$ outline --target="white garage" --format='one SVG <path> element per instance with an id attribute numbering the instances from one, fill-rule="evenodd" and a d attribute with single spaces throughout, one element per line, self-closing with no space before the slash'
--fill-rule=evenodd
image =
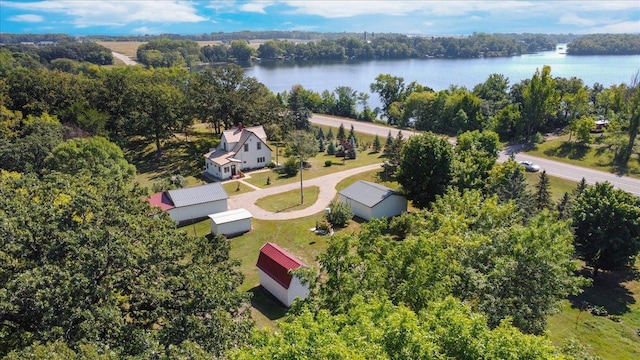
<path id="1" fill-rule="evenodd" d="M 407 210 L 407 199 L 400 193 L 382 185 L 366 181 L 359 180 L 343 190 L 339 192 L 340 201 L 349 205 L 354 215 L 366 220 L 373 218 L 393 217 L 399 215 Z"/>
<path id="2" fill-rule="evenodd" d="M 176 223 L 199 220 L 205 218 L 210 214 L 226 211 L 228 207 L 227 203 L 228 195 L 220 183 L 216 182 L 208 184 L 192 187 L 170 190 L 152 195 L 149 199 L 150 205 L 158 207 L 167 212 Z"/>
<path id="3" fill-rule="evenodd" d="M 208 215 L 211 220 L 211 233 L 217 235 L 219 234 L 227 236 L 239 235 L 240 234 L 252 230 L 252 214 L 247 210 L 243 208 L 235 209 Z"/>

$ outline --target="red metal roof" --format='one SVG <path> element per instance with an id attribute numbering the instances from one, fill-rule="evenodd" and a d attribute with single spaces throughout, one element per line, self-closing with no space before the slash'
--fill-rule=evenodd
<path id="1" fill-rule="evenodd" d="M 175 207 L 174 204 L 164 191 L 160 193 L 157 193 L 152 195 L 148 200 L 151 206 L 154 206 L 159 207 L 164 211 L 171 209 Z"/>
<path id="2" fill-rule="evenodd" d="M 275 280 L 286 289 L 288 289 L 290 285 L 292 277 L 289 273 L 289 270 L 293 270 L 305 265 L 295 257 L 275 244 L 268 242 L 261 248 L 256 266 Z"/>

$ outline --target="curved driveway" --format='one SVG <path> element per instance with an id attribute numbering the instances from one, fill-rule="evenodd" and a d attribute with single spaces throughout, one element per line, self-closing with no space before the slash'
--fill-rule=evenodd
<path id="1" fill-rule="evenodd" d="M 626 191 L 640 197 L 640 179 L 614 174 L 573 165 L 520 153 L 518 148 L 511 148 L 517 161 L 529 160 L 536 163 L 550 175 L 578 182 L 584 177 L 589 184 L 607 181 L 615 187 Z M 311 119 L 311 123 L 334 127 L 338 128 L 342 122 L 347 131 L 353 125 L 355 131 L 376 135 L 386 138 L 390 129 L 393 136 L 396 136 L 398 129 L 366 122 L 362 122 L 341 118 L 314 114 Z M 405 139 L 417 133 L 409 129 L 407 130 L 401 130 Z M 499 157 L 498 162 L 506 161 L 508 158 L 507 152 L 502 152 Z M 455 138 L 450 140 L 454 142 Z"/>
<path id="2" fill-rule="evenodd" d="M 288 212 L 270 212 L 259 207 L 254 203 L 260 198 L 296 189 L 300 189 L 300 182 L 265 188 L 233 196 L 228 199 L 228 208 L 232 209 L 243 208 L 247 209 L 256 219 L 273 220 L 283 220 L 304 217 L 316 214 L 324 210 L 337 195 L 336 185 L 344 179 L 360 173 L 381 168 L 381 164 L 370 165 L 346 170 L 306 180 L 303 173 L 303 187 L 316 186 L 320 187 L 317 201 L 311 206 L 301 210 Z"/>

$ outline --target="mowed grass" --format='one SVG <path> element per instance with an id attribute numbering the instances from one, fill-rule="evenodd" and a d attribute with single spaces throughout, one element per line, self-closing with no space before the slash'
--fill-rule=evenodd
<path id="1" fill-rule="evenodd" d="M 99 41 L 98 44 L 103 46 L 111 50 L 128 56 L 133 60 L 137 60 L 137 50 L 140 45 L 147 42 L 127 41 Z"/>
<path id="2" fill-rule="evenodd" d="M 224 189 L 227 193 L 230 196 L 237 195 L 253 191 L 255 191 L 256 190 L 251 187 L 246 185 L 239 181 L 229 181 L 222 184 Z"/>
<path id="3" fill-rule="evenodd" d="M 528 154 L 588 168 L 632 177 L 636 178 L 640 178 L 640 159 L 636 154 L 632 157 L 626 167 L 621 167 L 616 164 L 614 160 L 614 151 L 605 144 L 596 144 L 584 145 L 573 141 L 569 141 L 569 135 L 565 135 L 555 139 L 549 140 L 535 146 L 526 153 Z M 596 138 L 601 135 L 595 135 Z"/>
<path id="4" fill-rule="evenodd" d="M 256 205 L 265 210 L 275 212 L 288 212 L 301 210 L 311 206 L 317 201 L 319 190 L 318 186 L 303 187 L 301 195 L 300 189 L 296 189 L 278 194 L 268 196 L 258 199 Z M 302 195 L 304 198 L 304 203 L 301 203 Z"/>
<path id="5" fill-rule="evenodd" d="M 593 281 L 592 286 L 585 288 L 583 293 L 564 301 L 562 312 L 549 318 L 548 333 L 552 341 L 557 345 L 561 345 L 571 338 L 589 346 L 592 354 L 599 356 L 605 360 L 634 360 L 640 358 L 640 283 L 632 274 L 617 272 L 601 272 Z M 582 306 L 586 302 L 594 306 L 604 307 L 608 311 L 608 316 L 596 316 L 587 311 L 581 311 Z M 640 272 L 640 260 L 636 262 L 635 270 Z M 583 276 L 591 276 L 587 272 L 583 271 Z"/>
<path id="6" fill-rule="evenodd" d="M 571 195 L 572 192 L 576 187 L 578 183 L 573 181 L 561 178 L 548 175 L 550 186 L 550 191 L 552 195 L 552 199 L 557 202 L 561 200 L 565 192 L 569 193 Z M 536 186 L 539 184 L 541 172 L 526 172 L 525 177 L 529 186 L 529 189 L 534 193 L 537 191 Z"/>

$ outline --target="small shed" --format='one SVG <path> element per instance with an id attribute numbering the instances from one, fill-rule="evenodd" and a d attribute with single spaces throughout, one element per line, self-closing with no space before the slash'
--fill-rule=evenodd
<path id="1" fill-rule="evenodd" d="M 258 269 L 260 285 L 286 306 L 290 307 L 295 298 L 305 298 L 309 295 L 309 290 L 308 286 L 303 284 L 298 277 L 291 274 L 291 271 L 307 265 L 305 265 L 294 256 L 273 243 L 267 242 L 260 250 L 259 257 L 256 265 Z"/>
<path id="2" fill-rule="evenodd" d="M 252 214 L 247 210 L 243 208 L 235 209 L 208 215 L 211 220 L 211 234 L 219 234 L 227 236 L 239 235 L 240 234 L 251 230 L 252 226 Z"/>
<path id="3" fill-rule="evenodd" d="M 349 205 L 354 215 L 366 220 L 373 218 L 393 217 L 399 215 L 407 210 L 407 200 L 402 194 L 396 191 L 382 185 L 366 181 L 359 180 L 354 183 L 343 190 L 339 192 L 340 201 Z"/>
<path id="4" fill-rule="evenodd" d="M 210 214 L 226 211 L 228 207 L 227 203 L 228 197 L 227 193 L 219 182 L 216 182 L 203 185 L 185 188 L 170 190 L 152 195 L 149 199 L 150 205 L 158 207 L 167 212 L 173 220 L 177 223 L 202 219 L 206 218 Z"/>

